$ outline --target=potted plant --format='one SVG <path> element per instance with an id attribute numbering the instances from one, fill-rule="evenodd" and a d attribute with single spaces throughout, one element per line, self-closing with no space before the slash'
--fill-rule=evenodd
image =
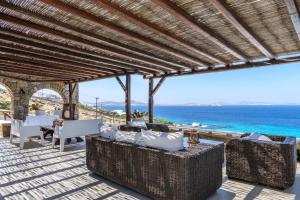
<path id="1" fill-rule="evenodd" d="M 41 115 L 45 115 L 45 111 L 41 109 L 43 106 L 43 104 L 41 103 L 33 103 L 31 106 L 30 110 L 33 111 L 35 111 L 35 115 L 37 116 Z"/>
<path id="2" fill-rule="evenodd" d="M 133 119 L 140 120 L 144 120 L 144 117 L 149 115 L 148 114 L 147 112 L 140 112 L 137 110 L 136 110 L 131 114 Z"/>

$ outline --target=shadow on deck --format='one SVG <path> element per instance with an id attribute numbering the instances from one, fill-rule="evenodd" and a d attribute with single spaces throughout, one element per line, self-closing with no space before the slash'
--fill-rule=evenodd
<path id="1" fill-rule="evenodd" d="M 26 143 L 24 150 L 19 150 L 18 144 L 10 144 L 8 139 L 0 139 L 0 199 L 94 199 L 117 199 L 121 200 L 142 199 L 149 199 L 142 195 L 121 186 L 112 182 L 90 173 L 85 164 L 85 144 L 69 145 L 64 153 L 60 153 L 58 149 L 52 149 L 49 142 L 43 147 L 38 143 L 34 141 Z M 224 175 L 224 182 L 221 188 L 213 195 L 208 200 L 252 199 L 277 200 L 300 199 L 300 166 L 298 166 L 297 173 L 296 182 L 293 187 L 283 191 L 273 189 L 234 180 L 229 180 Z"/>

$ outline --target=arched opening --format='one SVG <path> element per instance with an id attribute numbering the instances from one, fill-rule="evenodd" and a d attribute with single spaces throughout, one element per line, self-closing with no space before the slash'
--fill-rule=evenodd
<path id="1" fill-rule="evenodd" d="M 13 94 L 11 90 L 5 85 L 1 83 L 0 84 L 0 119 L 3 120 L 9 120 L 13 115 Z"/>
<path id="2" fill-rule="evenodd" d="M 63 108 L 64 100 L 61 95 L 57 92 L 53 90 L 49 89 L 41 89 L 32 94 L 29 103 L 29 115 L 46 115 L 44 114 L 51 115 L 59 115 L 61 119 L 61 115 Z"/>

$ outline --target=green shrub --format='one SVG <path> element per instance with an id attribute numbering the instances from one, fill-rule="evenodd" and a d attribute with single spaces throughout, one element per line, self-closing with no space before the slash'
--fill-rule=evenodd
<path id="1" fill-rule="evenodd" d="M 0 109 L 9 110 L 11 105 L 12 104 L 8 101 L 3 101 L 1 102 L 0 103 Z"/>

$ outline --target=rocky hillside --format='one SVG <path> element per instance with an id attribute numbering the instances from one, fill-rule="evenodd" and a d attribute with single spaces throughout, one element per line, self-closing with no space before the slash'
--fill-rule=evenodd
<path id="1" fill-rule="evenodd" d="M 34 103 L 39 103 L 44 105 L 41 109 L 45 110 L 48 114 L 50 114 L 56 109 L 62 109 L 63 105 L 63 101 L 59 96 L 51 95 L 46 95 L 42 97 L 34 96 L 31 98 L 30 105 Z M 119 116 L 115 113 L 111 111 L 109 111 L 99 110 L 98 117 L 103 119 L 106 123 L 112 123 L 117 124 L 124 123 L 125 119 L 123 116 Z M 81 104 L 79 107 L 79 113 L 80 119 L 95 119 L 96 115 L 94 107 L 83 105 Z M 10 110 L 11 102 L 11 98 L 9 92 L 0 88 L 0 109 Z M 29 111 L 30 114 L 33 114 L 34 111 Z"/>

